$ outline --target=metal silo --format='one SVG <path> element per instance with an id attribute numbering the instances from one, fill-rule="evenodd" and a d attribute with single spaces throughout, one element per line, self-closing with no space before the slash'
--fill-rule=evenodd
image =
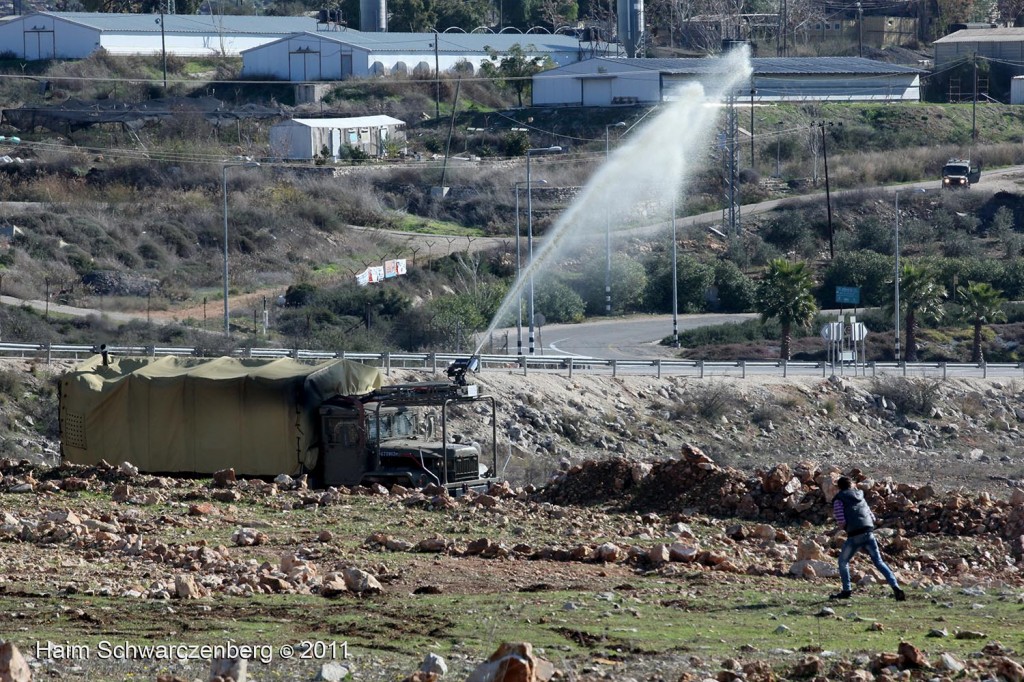
<path id="1" fill-rule="evenodd" d="M 360 30 L 364 32 L 387 32 L 387 4 L 386 0 L 360 0 Z"/>
<path id="2" fill-rule="evenodd" d="M 644 27 L 644 13 L 643 0 L 617 0 L 617 13 L 619 42 L 623 45 L 627 57 L 637 57 L 642 50 Z"/>

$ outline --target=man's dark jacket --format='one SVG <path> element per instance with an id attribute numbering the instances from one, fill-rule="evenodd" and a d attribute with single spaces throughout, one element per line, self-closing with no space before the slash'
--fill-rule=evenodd
<path id="1" fill-rule="evenodd" d="M 861 490 L 853 488 L 838 492 L 835 498 L 842 502 L 845 521 L 845 529 L 849 537 L 862 534 L 873 530 L 874 518 Z"/>

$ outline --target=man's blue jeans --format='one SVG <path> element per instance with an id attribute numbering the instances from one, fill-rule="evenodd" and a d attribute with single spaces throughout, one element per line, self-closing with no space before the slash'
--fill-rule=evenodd
<path id="1" fill-rule="evenodd" d="M 851 590 L 849 563 L 856 552 L 863 549 L 868 553 L 874 565 L 882 574 L 890 586 L 895 589 L 899 587 L 898 581 L 892 571 L 882 559 L 878 545 L 873 533 L 868 532 L 851 537 L 848 537 L 843 546 L 838 561 L 838 567 L 842 584 L 842 590 L 847 592 Z"/>

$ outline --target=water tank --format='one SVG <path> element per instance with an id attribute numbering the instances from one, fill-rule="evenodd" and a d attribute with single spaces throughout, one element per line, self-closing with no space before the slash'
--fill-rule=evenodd
<path id="1" fill-rule="evenodd" d="M 364 32 L 387 32 L 387 5 L 386 0 L 360 0 L 360 30 Z"/>
<path id="2" fill-rule="evenodd" d="M 617 0 L 617 22 L 619 41 L 623 46 L 627 57 L 633 58 L 639 56 L 638 51 L 643 42 L 644 24 L 644 13 L 643 0 Z"/>

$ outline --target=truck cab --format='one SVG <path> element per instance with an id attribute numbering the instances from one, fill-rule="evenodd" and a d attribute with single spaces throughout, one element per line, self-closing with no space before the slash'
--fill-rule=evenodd
<path id="1" fill-rule="evenodd" d="M 491 481 L 496 472 L 496 411 L 493 397 L 477 395 L 477 387 L 434 382 L 384 386 L 364 397 L 336 396 L 320 405 L 320 446 L 318 471 L 325 485 L 390 484 L 418 487 L 431 483 L 456 489 L 482 487 Z M 490 467 L 484 464 L 484 448 L 480 444 L 460 442 L 449 433 L 449 407 L 454 404 L 489 400 L 491 407 L 492 442 Z M 424 419 L 425 408 L 439 408 L 440 424 L 440 433 L 436 432 L 436 417 Z"/>
<path id="2" fill-rule="evenodd" d="M 976 166 L 972 166 L 969 159 L 962 159 L 952 158 L 947 161 L 942 170 L 942 189 L 948 189 L 969 188 L 974 184 L 978 182 L 980 178 L 980 167 Z"/>

